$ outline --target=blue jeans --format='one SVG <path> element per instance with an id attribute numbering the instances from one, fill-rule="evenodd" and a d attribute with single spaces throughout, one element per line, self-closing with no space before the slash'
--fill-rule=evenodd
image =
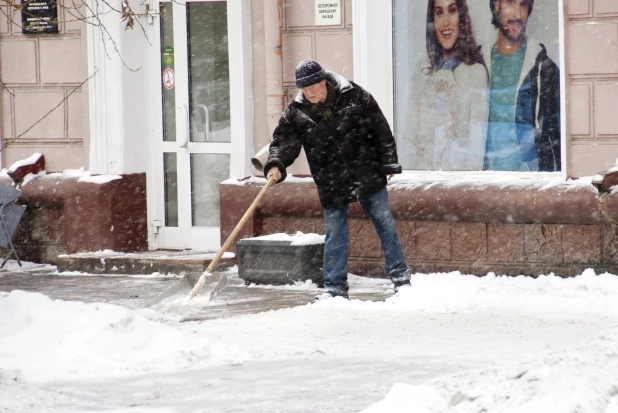
<path id="1" fill-rule="evenodd" d="M 385 258 L 385 273 L 395 283 L 409 281 L 411 277 L 411 272 L 406 262 L 402 246 L 396 230 L 395 221 L 390 208 L 386 187 L 381 190 L 368 196 L 359 197 L 360 204 L 365 212 L 372 222 L 381 241 L 382 248 Z M 324 281 L 325 289 L 336 294 L 347 293 L 349 286 L 347 281 L 349 236 L 348 235 L 348 203 L 340 207 L 324 210 L 325 243 L 324 250 Z"/>

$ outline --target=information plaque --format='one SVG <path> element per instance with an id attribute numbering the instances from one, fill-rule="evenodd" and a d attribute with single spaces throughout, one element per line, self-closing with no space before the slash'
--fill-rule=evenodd
<path id="1" fill-rule="evenodd" d="M 58 12 L 56 0 L 30 0 L 28 1 L 22 1 L 21 5 L 22 23 L 22 34 L 28 34 L 51 33 L 58 33 Z"/>

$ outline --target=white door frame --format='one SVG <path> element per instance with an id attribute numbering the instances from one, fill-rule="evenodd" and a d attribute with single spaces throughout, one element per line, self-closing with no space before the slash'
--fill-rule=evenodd
<path id="1" fill-rule="evenodd" d="M 227 4 L 229 68 L 230 80 L 230 103 L 231 143 L 223 145 L 231 145 L 230 162 L 230 179 L 242 177 L 251 174 L 249 160 L 253 152 L 253 95 L 252 88 L 251 27 L 250 0 L 229 0 Z M 164 220 L 164 211 L 162 207 L 163 172 L 160 145 L 162 141 L 162 106 L 160 63 L 160 29 L 159 18 L 153 19 L 152 43 L 153 51 L 150 55 L 149 66 L 151 90 L 150 109 L 154 120 L 151 130 L 151 147 L 148 174 L 148 196 L 149 249 L 170 248 L 170 243 L 162 242 L 159 233 Z M 204 249 L 204 240 L 199 237 L 185 237 L 183 242 L 172 247 L 179 248 Z M 176 77 L 176 87 L 187 88 L 187 80 Z M 178 177 L 179 192 L 181 185 L 190 185 L 190 179 Z M 158 14 L 159 2 L 155 0 L 151 4 L 151 10 Z M 175 58 L 181 58 L 178 52 L 186 54 L 186 50 L 175 50 Z M 190 199 L 178 199 L 179 203 L 190 202 Z M 176 142 L 165 142 L 164 145 L 177 145 Z M 174 238 L 183 239 L 183 234 L 177 234 Z"/>

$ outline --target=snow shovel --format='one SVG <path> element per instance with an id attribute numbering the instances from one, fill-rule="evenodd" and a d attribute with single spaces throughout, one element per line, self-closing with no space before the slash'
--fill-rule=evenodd
<path id="1" fill-rule="evenodd" d="M 195 297 L 205 283 L 207 277 L 212 276 L 212 272 L 227 249 L 252 214 L 262 198 L 275 181 L 271 176 L 268 180 L 227 239 L 213 260 L 194 285 L 188 276 L 184 275 L 158 295 L 151 304 L 156 304 L 170 297 L 186 293 L 187 286 L 192 287 L 187 300 L 188 301 Z M 216 297 L 215 296 L 229 285 L 229 280 L 227 274 L 222 274 L 214 287 L 207 293 L 206 304 Z"/>
<path id="2" fill-rule="evenodd" d="M 190 293 L 188 299 L 190 300 L 195 297 L 205 283 L 206 277 L 212 276 L 212 272 L 222 256 L 226 251 L 249 218 L 267 191 L 275 182 L 275 178 L 271 176 L 247 210 L 225 242 L 204 273 L 200 277 Z M 213 289 L 208 293 L 207 302 L 210 302 L 215 296 L 229 285 L 229 280 L 226 274 L 222 274 L 221 278 L 218 281 Z"/>

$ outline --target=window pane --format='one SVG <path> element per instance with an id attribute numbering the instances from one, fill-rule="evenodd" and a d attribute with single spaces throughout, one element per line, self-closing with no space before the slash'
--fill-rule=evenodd
<path id="1" fill-rule="evenodd" d="M 190 100 L 190 113 L 191 142 L 230 142 L 230 111 L 229 72 L 227 30 L 227 2 L 217 1 L 187 3 L 187 16 Z"/>
<path id="2" fill-rule="evenodd" d="M 165 210 L 165 226 L 172 227 L 178 227 L 178 199 L 177 176 L 177 153 L 164 153 L 164 188 Z"/>
<path id="3" fill-rule="evenodd" d="M 219 184 L 223 181 L 229 178 L 230 160 L 230 154 L 191 154 L 191 191 L 192 213 L 192 225 L 202 227 L 218 227 L 220 224 L 220 209 Z"/>
<path id="4" fill-rule="evenodd" d="M 427 0 L 422 7 L 405 0 L 394 0 L 395 126 L 400 160 L 405 169 L 433 170 L 560 171 L 561 157 L 559 62 L 558 1 L 536 2 L 533 9 L 529 0 L 495 0 L 493 9 L 486 0 Z"/>
<path id="5" fill-rule="evenodd" d="M 175 108 L 175 80 L 174 51 L 173 47 L 174 43 L 173 28 L 173 8 L 171 2 L 163 2 L 159 4 L 160 8 L 161 67 L 162 106 L 163 138 L 164 141 L 176 141 Z"/>

